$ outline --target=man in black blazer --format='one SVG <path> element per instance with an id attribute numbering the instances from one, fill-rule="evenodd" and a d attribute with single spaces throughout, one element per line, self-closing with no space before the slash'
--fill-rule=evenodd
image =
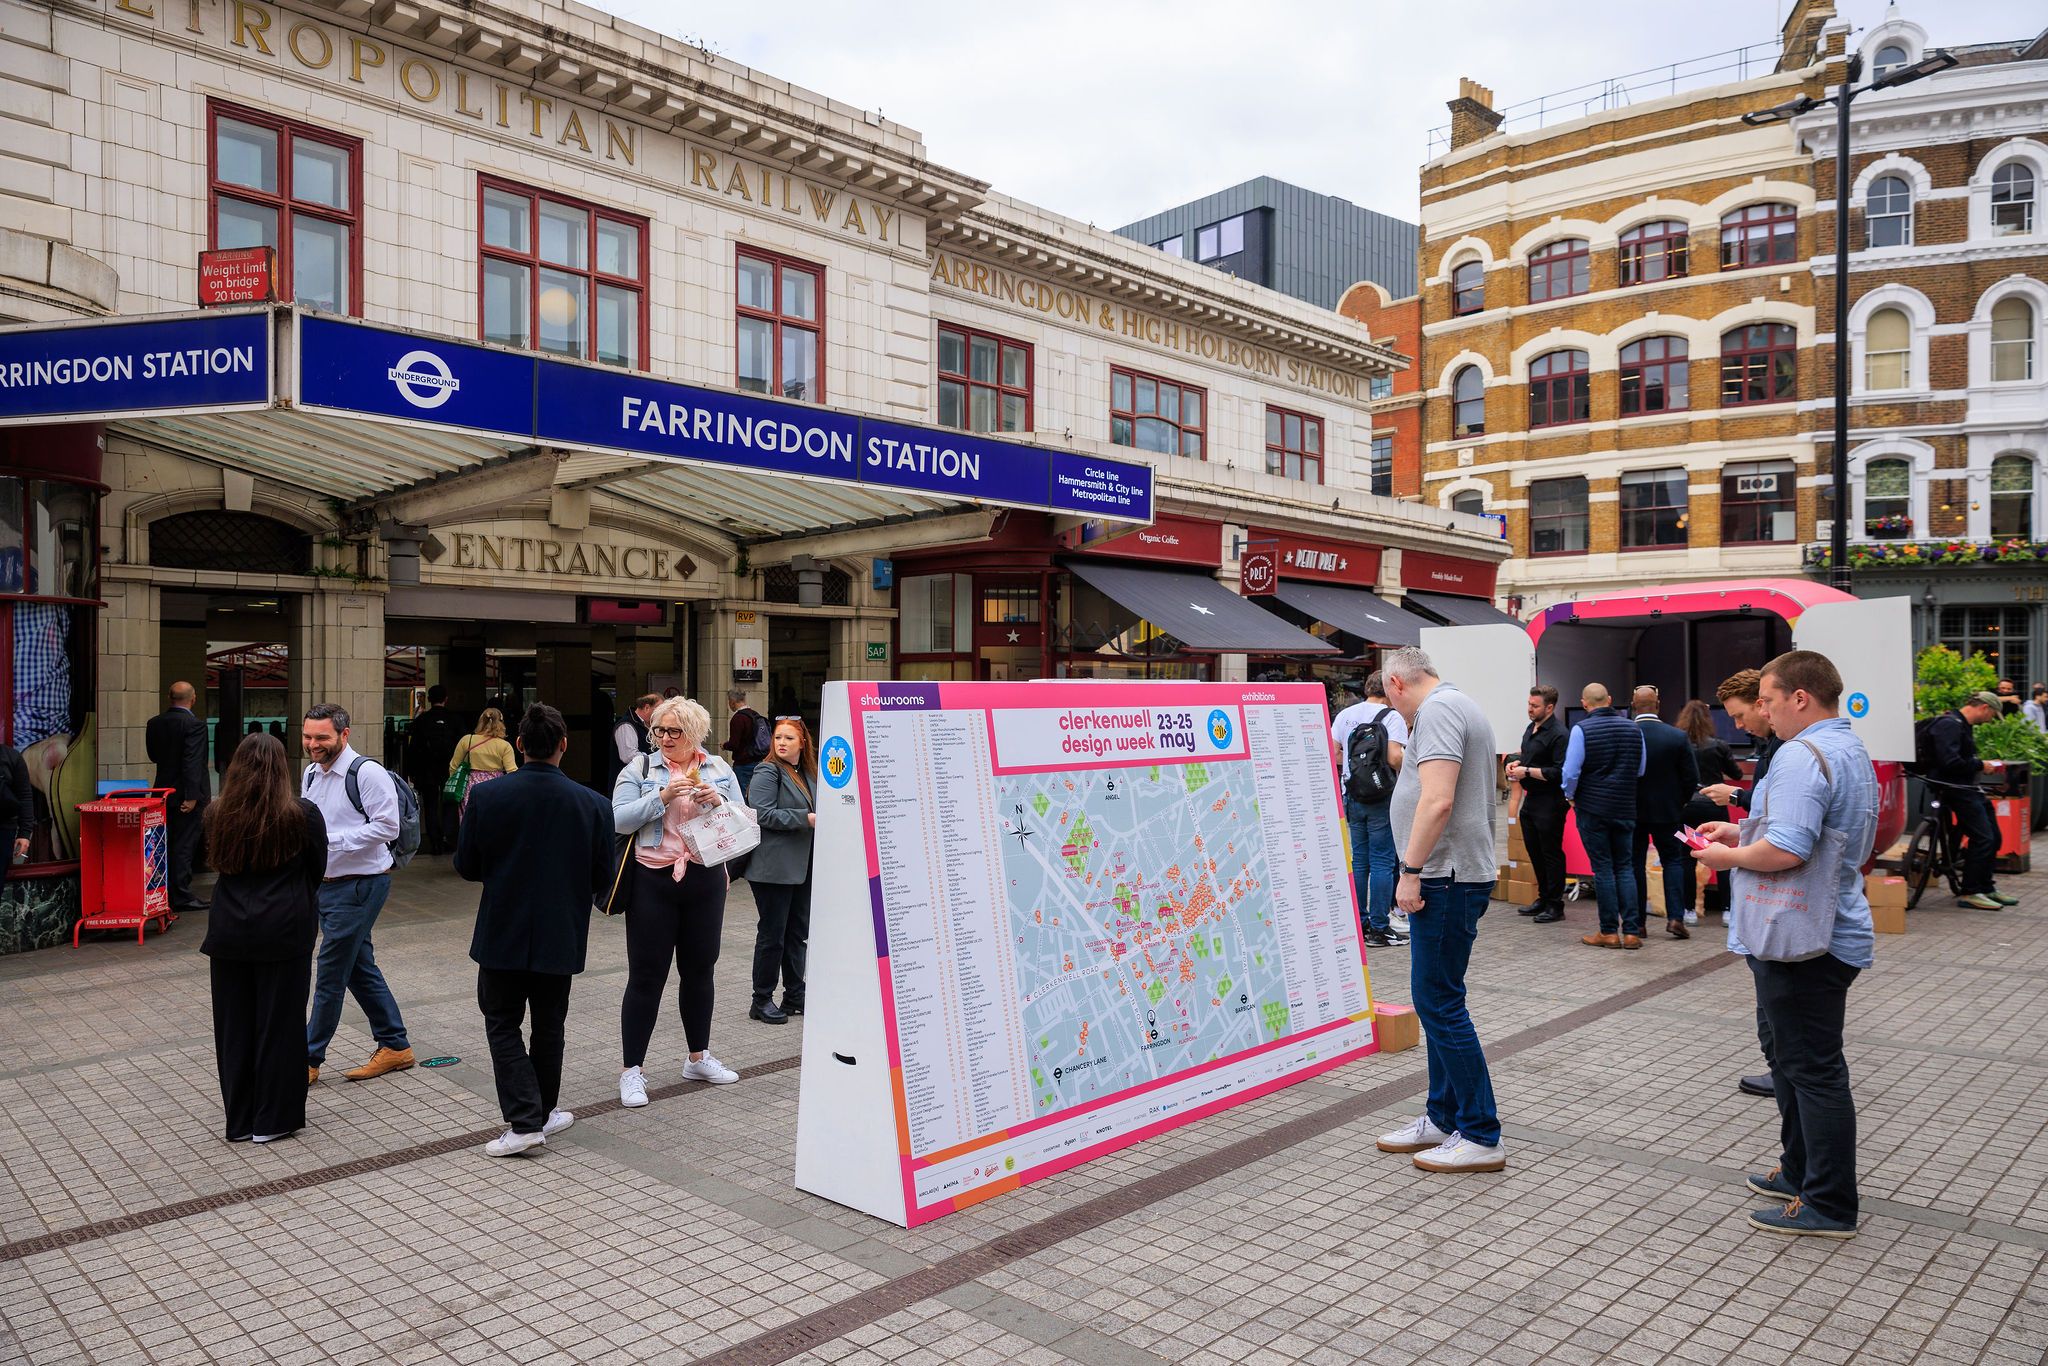
<path id="1" fill-rule="evenodd" d="M 1647 908 L 1647 850 L 1654 841 L 1661 862 L 1668 936 L 1677 940 L 1691 937 L 1683 919 L 1686 903 L 1685 876 L 1691 853 L 1676 833 L 1683 822 L 1683 809 L 1698 790 L 1697 762 L 1685 733 L 1659 719 L 1660 691 L 1648 685 L 1635 688 L 1631 708 L 1645 743 L 1645 767 L 1637 786 L 1637 814 L 1633 850 L 1633 870 L 1639 906 Z"/>
<path id="2" fill-rule="evenodd" d="M 189 682 L 179 681 L 170 685 L 167 708 L 145 724 L 146 754 L 155 765 L 154 787 L 173 789 L 168 811 L 171 909 L 178 911 L 206 910 L 209 903 L 194 898 L 190 885 L 203 827 L 204 809 L 210 798 L 210 781 L 206 759 L 207 725 L 193 712 L 197 692 Z"/>
<path id="3" fill-rule="evenodd" d="M 1536 901 L 1519 911 L 1537 923 L 1554 923 L 1563 919 L 1566 873 L 1563 843 L 1567 806 L 1561 782 L 1569 738 L 1557 713 L 1558 689 L 1547 684 L 1531 687 L 1526 708 L 1530 721 L 1522 736 L 1519 753 L 1508 765 L 1505 776 L 1519 784 L 1523 794 L 1516 814 L 1535 875 L 1538 893 Z"/>
<path id="4" fill-rule="evenodd" d="M 610 802 L 562 773 L 559 764 L 567 748 L 568 727 L 558 710 L 542 703 L 527 710 L 517 729 L 523 765 L 508 777 L 474 787 L 458 836 L 453 867 L 463 879 L 484 883 L 469 956 L 479 964 L 478 991 L 506 1133 L 484 1145 L 488 1156 L 514 1156 L 545 1143 L 546 1136 L 568 1128 L 575 1116 L 557 1108 L 571 978 L 583 970 L 593 897 L 610 885 L 616 843 Z M 531 1048 L 521 1036 L 522 1020 L 532 1010 Z"/>

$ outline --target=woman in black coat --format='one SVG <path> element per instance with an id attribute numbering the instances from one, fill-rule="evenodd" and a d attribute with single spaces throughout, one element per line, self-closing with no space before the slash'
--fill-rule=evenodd
<path id="1" fill-rule="evenodd" d="M 1729 745 L 1716 734 L 1709 709 L 1703 701 L 1693 698 L 1682 708 L 1677 723 L 1693 747 L 1699 782 L 1703 787 L 1724 783 L 1740 783 L 1745 780 Z M 1729 818 L 1728 807 L 1715 803 L 1703 794 L 1696 794 L 1683 809 L 1682 820 L 1695 828 L 1709 822 L 1726 822 Z M 1686 871 L 1687 910 L 1699 910 L 1697 866 L 1688 860 Z"/>
<path id="2" fill-rule="evenodd" d="M 753 967 L 753 1000 L 749 1018 L 777 1025 L 804 1011 L 804 977 L 810 909 L 812 858 L 816 813 L 817 758 L 809 732 L 801 719 L 791 716 L 775 722 L 769 756 L 754 770 L 747 798 L 759 817 L 761 845 L 752 853 L 745 876 L 752 886 L 759 916 Z M 779 1008 L 772 998 L 779 974 L 784 997 Z"/>
<path id="3" fill-rule="evenodd" d="M 219 872 L 201 951 L 210 957 L 216 1052 L 229 1141 L 264 1143 L 291 1135 L 305 1124 L 305 1014 L 319 922 L 318 896 L 327 858 L 327 833 L 319 808 L 295 795 L 292 769 L 281 741 L 267 734 L 249 734 L 238 745 L 219 794 L 208 806 L 204 822 L 208 862 Z"/>

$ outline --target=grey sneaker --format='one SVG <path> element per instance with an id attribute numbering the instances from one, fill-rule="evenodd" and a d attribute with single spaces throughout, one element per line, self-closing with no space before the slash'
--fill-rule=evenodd
<path id="1" fill-rule="evenodd" d="M 1789 1201 L 1799 1199 L 1799 1192 L 1783 1179 L 1781 1167 L 1775 1167 L 1765 1174 L 1751 1174 L 1746 1179 L 1746 1185 L 1753 1192 L 1761 1196 L 1781 1198 Z"/>

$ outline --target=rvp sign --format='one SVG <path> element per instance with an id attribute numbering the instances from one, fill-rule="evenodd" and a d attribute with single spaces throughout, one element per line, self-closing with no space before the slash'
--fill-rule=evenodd
<path id="1" fill-rule="evenodd" d="M 1278 580 L 1278 554 L 1273 548 L 1247 550 L 1241 558 L 1239 594 L 1247 597 L 1269 595 L 1276 593 Z"/>

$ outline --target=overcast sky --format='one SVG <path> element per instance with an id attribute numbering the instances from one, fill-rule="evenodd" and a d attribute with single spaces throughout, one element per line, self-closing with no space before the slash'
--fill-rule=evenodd
<path id="1" fill-rule="evenodd" d="M 1264 173 L 1413 221 L 1416 211 L 1416 170 L 1462 74 L 1491 86 L 1504 106 L 1680 61 L 1707 68 L 1710 55 L 1773 39 L 1789 0 L 1721 0 L 1707 6 L 1624 0 L 1576 0 L 1564 5 L 1494 0 L 1281 0 L 1018 0 L 997 4 L 895 0 L 588 0 L 650 27 L 701 42 L 722 56 L 918 129 L 933 160 L 1036 204 L 1109 229 Z M 1936 45 L 2029 36 L 2045 22 L 2042 0 L 1918 0 L 1903 11 L 1929 27 Z M 1883 19 L 1879 0 L 1845 0 L 1839 7 L 1859 29 Z M 1644 76 L 1628 84 L 1643 99 L 1670 88 Z M 1722 25 L 1710 33 L 1698 21 L 1712 14 Z M 1683 89 L 1731 76 L 1688 79 Z"/>

